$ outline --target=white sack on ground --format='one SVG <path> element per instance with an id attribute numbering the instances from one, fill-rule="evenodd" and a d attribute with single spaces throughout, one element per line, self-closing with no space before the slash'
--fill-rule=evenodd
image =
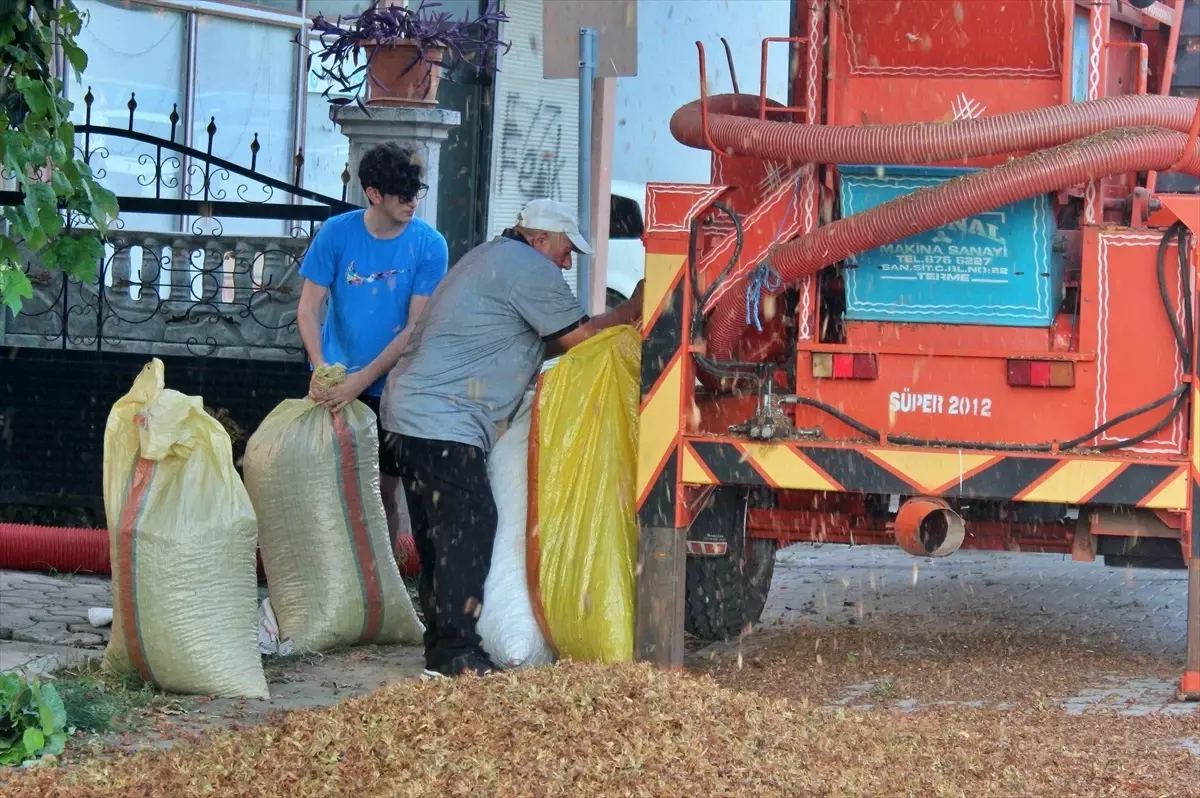
<path id="1" fill-rule="evenodd" d="M 527 393 L 513 421 L 497 442 L 489 456 L 488 473 L 498 512 L 498 523 L 490 570 L 485 583 L 483 607 L 476 626 L 484 649 L 498 666 L 509 669 L 553 664 L 554 655 L 544 638 L 535 617 L 528 589 L 526 563 L 526 535 L 528 484 L 528 453 L 533 394 Z"/>

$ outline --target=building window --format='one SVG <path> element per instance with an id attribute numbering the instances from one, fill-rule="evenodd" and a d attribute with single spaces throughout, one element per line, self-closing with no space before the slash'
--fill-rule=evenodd
<path id="1" fill-rule="evenodd" d="M 358 14 L 365 10 L 370 4 L 370 0 L 308 0 L 305 12 L 305 17 L 312 18 L 322 15 L 328 18 Z"/>
<path id="2" fill-rule="evenodd" d="M 126 128 L 129 123 L 129 102 L 132 95 L 136 101 L 135 129 L 163 139 L 171 136 L 170 112 L 177 107 L 181 116 L 185 107 L 185 62 L 187 42 L 187 25 L 184 13 L 153 7 L 133 7 L 95 0 L 81 0 L 76 4 L 91 17 L 78 40 L 90 59 L 82 84 L 69 78 L 66 92 L 74 104 L 71 117 L 76 124 L 84 123 L 87 111 L 84 98 L 90 87 L 93 97 L 91 120 L 93 125 Z M 153 166 L 138 161 L 147 151 L 146 145 L 115 137 L 93 136 L 89 142 L 92 169 L 104 173 L 103 185 L 121 196 L 154 197 Z M 178 229 L 179 219 L 155 214 L 122 214 L 126 228 L 163 232 Z M 165 198 L 180 198 L 182 164 L 178 159 L 164 163 L 161 194 Z M 183 141 L 184 131 L 181 123 L 176 130 L 176 140 Z M 138 30 L 138 37 L 129 36 L 130 30 Z"/>
<path id="3" fill-rule="evenodd" d="M 302 12 L 302 0 L 222 0 L 231 4 L 254 6 L 280 11 Z"/>
<path id="4" fill-rule="evenodd" d="M 176 141 L 206 152 L 210 119 L 216 124 L 212 155 L 256 171 L 289 184 L 299 179 L 306 188 L 338 198 L 342 196 L 341 176 L 348 156 L 348 141 L 328 118 L 328 101 L 320 96 L 324 87 L 299 79 L 305 58 L 295 43 L 298 34 L 307 35 L 308 15 L 356 13 L 369 5 L 369 0 L 226 0 L 215 3 L 186 0 L 76 0 L 88 19 L 79 41 L 90 59 L 82 81 L 68 75 L 66 93 L 75 105 L 71 119 L 82 124 L 86 114 L 84 99 L 90 85 L 93 95 L 92 124 L 127 128 L 130 95 L 136 95 L 135 130 L 155 137 L 171 138 L 171 109 L 177 110 Z M 202 194 L 207 178 L 210 198 L 279 203 L 296 201 L 284 191 L 269 192 L 252 180 L 211 169 L 206 179 L 202 163 L 179 158 L 164 163 L 161 185 L 153 182 L 154 165 L 138 160 L 153 147 L 121 139 L 104 141 L 92 136 L 93 166 L 104 169 L 104 184 L 119 195 L 148 197 L 193 198 Z M 196 220 L 150 214 L 121 214 L 126 228 L 155 231 L 192 230 Z M 225 235 L 278 235 L 288 233 L 283 222 L 222 218 L 221 223 Z M 296 157 L 303 150 L 304 166 L 298 175 Z M 215 230 L 208 224 L 199 225 L 206 233 Z M 257 135 L 256 156 L 250 148 Z"/>
<path id="5" fill-rule="evenodd" d="M 308 74 L 305 128 L 304 173 L 304 184 L 306 188 L 324 195 L 341 199 L 343 190 L 342 176 L 347 166 L 349 155 L 349 141 L 340 128 L 330 117 L 330 101 L 323 94 L 329 86 L 328 82 L 318 78 L 315 65 Z"/>
<path id="6" fill-rule="evenodd" d="M 295 180 L 295 157 L 298 147 L 295 139 L 297 47 L 294 43 L 295 31 L 281 27 L 201 15 L 197 19 L 194 77 L 194 110 L 192 124 L 192 147 L 206 150 L 210 121 L 215 122 L 217 132 L 213 139 L 212 155 L 248 167 L 252 161 L 252 145 L 256 137 L 260 147 L 254 167 L 261 173 L 288 182 Z M 209 189 L 214 194 L 225 192 L 227 201 L 286 202 L 291 198 L 277 191 L 264 191 L 262 186 L 239 175 L 214 174 Z M 222 222 L 225 234 L 274 235 L 285 233 L 282 222 L 225 218 Z M 189 178 L 195 192 L 197 181 L 204 179 L 193 168 Z"/>

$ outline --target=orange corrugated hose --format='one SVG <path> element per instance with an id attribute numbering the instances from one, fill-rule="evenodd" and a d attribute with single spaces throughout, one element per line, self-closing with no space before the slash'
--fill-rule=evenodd
<path id="1" fill-rule="evenodd" d="M 1184 98 L 1132 96 L 1058 106 L 959 122 L 849 127 L 792 124 L 745 118 L 747 104 L 723 95 L 708 101 L 709 139 L 723 154 L 804 163 L 942 163 L 982 156 L 1034 150 L 1032 154 L 922 190 L 816 229 L 810 234 L 776 247 L 769 262 L 785 283 L 791 283 L 850 256 L 1003 205 L 1111 175 L 1133 172 L 1177 170 L 1200 175 L 1200 144 L 1185 154 L 1186 131 L 1196 109 L 1196 101 Z M 744 275 L 705 311 L 713 311 L 707 330 L 708 355 L 718 361 L 731 359 L 744 325 Z M 672 133 L 682 144 L 707 149 L 699 101 L 679 109 L 671 120 Z"/>
<path id="2" fill-rule="evenodd" d="M 110 574 L 109 533 L 104 529 L 39 526 L 10 523 L 0 523 L 0 568 L 42 572 L 55 571 L 70 573 Z M 419 560 L 411 534 L 402 534 L 397 541 L 395 555 L 401 574 L 406 577 L 415 577 L 419 572 Z M 258 562 L 259 581 L 266 581 L 260 556 Z"/>

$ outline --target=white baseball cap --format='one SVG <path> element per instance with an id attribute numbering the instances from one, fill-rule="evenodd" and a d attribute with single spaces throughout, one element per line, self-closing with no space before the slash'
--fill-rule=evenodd
<path id="1" fill-rule="evenodd" d="M 575 211 L 569 206 L 561 202 L 544 198 L 530 201 L 518 215 L 517 226 L 532 230 L 562 233 L 566 235 L 576 250 L 589 256 L 594 252 L 580 231 Z"/>

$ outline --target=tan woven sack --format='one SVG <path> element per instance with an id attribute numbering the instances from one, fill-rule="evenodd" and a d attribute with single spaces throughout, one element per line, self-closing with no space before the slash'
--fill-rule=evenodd
<path id="1" fill-rule="evenodd" d="M 105 430 L 103 477 L 110 544 L 113 598 L 113 632 L 104 656 L 104 666 L 119 673 L 135 674 L 167 691 L 192 694 L 265 698 L 269 696 L 257 644 L 256 524 L 253 508 L 235 469 L 229 436 L 221 424 L 204 411 L 201 399 L 165 389 L 163 363 L 155 358 L 137 377 L 130 392 L 113 405 Z"/>
<path id="2" fill-rule="evenodd" d="M 400 574 L 390 544 L 379 484 L 376 415 L 357 400 L 335 415 L 307 398 L 281 402 L 249 440 L 243 463 L 244 479 L 259 520 L 259 543 L 272 605 L 282 636 L 299 652 L 316 652 L 359 643 L 419 643 L 424 631 Z M 331 369 L 323 373 L 334 382 L 345 373 Z"/>

